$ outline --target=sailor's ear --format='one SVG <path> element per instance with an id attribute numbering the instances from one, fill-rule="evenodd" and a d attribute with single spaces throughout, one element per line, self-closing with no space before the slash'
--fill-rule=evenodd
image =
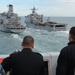
<path id="1" fill-rule="evenodd" d="M 69 41 L 72 41 L 73 39 L 72 35 L 70 33 L 69 35 Z"/>
<path id="2" fill-rule="evenodd" d="M 32 48 L 34 48 L 34 44 L 33 43 Z"/>
<path id="3" fill-rule="evenodd" d="M 23 42 L 21 44 L 23 47 Z"/>

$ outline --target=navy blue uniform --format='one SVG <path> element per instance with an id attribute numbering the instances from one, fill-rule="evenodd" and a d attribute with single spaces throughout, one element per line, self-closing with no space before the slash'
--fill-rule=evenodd
<path id="1" fill-rule="evenodd" d="M 21 52 L 19 52 L 12 54 L 8 57 L 3 60 L 2 65 L 5 71 L 6 72 L 11 71 L 11 74 L 14 75 L 44 75 L 44 63 L 42 55 L 38 53 L 33 52 L 32 50 L 28 48 L 24 48 Z"/>
<path id="2" fill-rule="evenodd" d="M 62 49 L 58 58 L 56 71 L 56 75 L 74 75 L 75 65 L 75 41 L 71 42 L 69 42 L 68 45 L 69 46 L 67 46 Z"/>

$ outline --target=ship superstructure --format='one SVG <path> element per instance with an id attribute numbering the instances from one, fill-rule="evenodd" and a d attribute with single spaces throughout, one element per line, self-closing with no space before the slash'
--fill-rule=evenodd
<path id="1" fill-rule="evenodd" d="M 36 11 L 37 10 L 34 6 L 32 10 L 31 8 L 32 12 L 32 13 L 26 16 L 25 17 L 25 22 L 27 26 L 27 27 L 31 28 L 40 29 L 51 31 L 57 31 L 66 30 L 66 25 L 68 24 L 59 23 L 55 22 L 51 22 L 49 17 L 45 22 L 43 15 L 39 15 Z"/>
<path id="2" fill-rule="evenodd" d="M 0 31 L 10 32 L 17 33 L 21 33 L 25 30 L 25 26 L 21 25 L 21 18 L 17 16 L 19 15 L 13 12 L 13 5 L 9 5 L 9 9 L 7 13 L 5 12 L 1 13 L 0 16 Z"/>

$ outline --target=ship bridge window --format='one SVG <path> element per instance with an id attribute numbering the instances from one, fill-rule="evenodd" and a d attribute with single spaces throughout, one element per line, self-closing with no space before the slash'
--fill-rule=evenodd
<path id="1" fill-rule="evenodd" d="M 10 28 L 13 29 L 26 29 L 24 28 Z"/>
<path id="2" fill-rule="evenodd" d="M 64 25 L 57 25 L 54 27 L 64 27 Z"/>
<path id="3" fill-rule="evenodd" d="M 3 24 L 3 20 L 1 18 L 0 20 L 0 24 Z"/>
<path id="4" fill-rule="evenodd" d="M 45 73 L 44 71 L 45 74 L 43 75 L 49 75 L 48 72 L 48 61 L 44 61 L 45 69 Z"/>

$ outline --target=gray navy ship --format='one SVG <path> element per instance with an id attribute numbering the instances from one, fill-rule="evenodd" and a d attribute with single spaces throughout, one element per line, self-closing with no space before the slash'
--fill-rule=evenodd
<path id="1" fill-rule="evenodd" d="M 43 15 L 39 15 L 36 11 L 37 10 L 34 6 L 32 10 L 31 8 L 32 12 L 32 13 L 26 16 L 25 17 L 25 22 L 27 26 L 27 27 L 32 28 L 45 30 L 52 31 L 65 31 L 67 26 L 67 24 L 54 22 L 52 21 L 50 21 L 50 17 L 46 19 L 48 20 L 45 21 Z"/>
<path id="2" fill-rule="evenodd" d="M 24 32 L 25 28 L 25 26 L 21 25 L 21 18 L 17 16 L 19 15 L 15 13 L 13 13 L 13 5 L 9 5 L 9 9 L 8 12 L 6 12 L 0 13 L 0 31 L 7 32 L 16 33 L 20 33 Z"/>

